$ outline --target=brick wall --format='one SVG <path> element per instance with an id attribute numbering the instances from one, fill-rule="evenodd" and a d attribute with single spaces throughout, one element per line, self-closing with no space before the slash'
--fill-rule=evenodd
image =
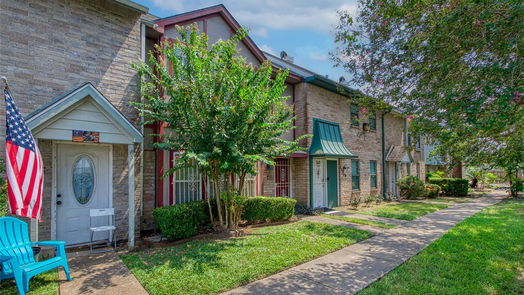
<path id="1" fill-rule="evenodd" d="M 65 93 L 84 82 L 90 81 L 133 123 L 138 124 L 137 112 L 127 102 L 139 100 L 138 77 L 129 64 L 140 59 L 140 14 L 117 4 L 105 0 L 55 1 L 33 1 L 0 1 L 0 19 L 3 30 L 0 36 L 0 72 L 7 77 L 15 100 L 23 115 L 26 115 L 55 98 Z M 0 136 L 5 134 L 5 126 L 0 124 Z M 0 109 L 1 117 L 5 114 L 3 105 Z M 0 151 L 4 150 L 2 141 Z"/>
<path id="2" fill-rule="evenodd" d="M 339 177 L 340 205 L 348 205 L 352 198 L 364 198 L 370 195 L 382 195 L 383 181 L 382 152 L 382 137 L 381 113 L 376 113 L 377 123 L 377 130 L 363 131 L 362 124 L 368 122 L 364 115 L 360 114 L 361 121 L 358 127 L 350 126 L 350 102 L 348 98 L 308 83 L 301 83 L 295 86 L 295 96 L 296 132 L 297 136 L 313 133 L 313 119 L 316 118 L 334 122 L 339 124 L 344 143 L 349 150 L 358 157 L 360 169 L 360 190 L 352 190 L 351 159 L 338 159 Z M 309 159 L 294 159 L 292 167 L 294 197 L 302 203 L 309 204 Z M 405 121 L 403 117 L 391 114 L 385 114 L 385 128 L 386 137 L 385 142 L 386 152 L 390 145 L 404 146 L 404 127 Z M 422 150 L 415 150 L 411 152 L 414 162 L 412 166 L 412 175 L 416 175 L 417 163 L 419 164 L 420 177 L 423 181 L 425 174 L 425 168 Z M 377 188 L 371 188 L 370 180 L 370 161 L 377 161 Z M 402 165 L 401 176 L 405 176 L 407 172 L 406 165 Z M 311 139 L 302 141 L 302 146 L 309 147 Z"/>
<path id="3" fill-rule="evenodd" d="M 48 140 L 38 140 L 38 145 L 43 159 L 44 169 L 44 185 L 43 194 L 44 198 L 42 202 L 42 213 L 41 218 L 42 222 L 39 223 L 38 230 L 38 236 L 39 240 L 51 240 L 51 195 L 52 191 L 53 165 L 53 146 L 52 141 Z"/>
<path id="4" fill-rule="evenodd" d="M 8 78 L 12 94 L 22 114 L 26 115 L 86 81 L 90 81 L 108 100 L 134 124 L 139 128 L 139 116 L 129 102 L 139 100 L 138 77 L 129 64 L 140 60 L 140 13 L 110 1 L 99 0 L 60 1 L 56 0 L 44 1 L 30 0 L 28 1 L 0 1 L 0 23 L 3 29 L 0 39 L 0 73 Z M 115 145 L 113 150 L 114 204 L 117 214 L 117 225 L 119 229 L 118 238 L 127 238 L 128 194 L 127 145 Z M 50 222 L 52 171 L 52 141 L 40 140 L 39 145 L 44 158 L 46 180 L 44 189 L 43 222 L 39 224 L 39 239 L 49 239 L 51 235 Z M 137 211 L 141 206 L 140 165 L 139 150 L 137 150 L 137 162 L 135 174 L 135 198 Z M 5 116 L 5 107 L 0 104 L 0 117 Z M 0 135 L 5 137 L 5 126 L 0 124 Z M 4 155 L 4 142 L 0 142 L 0 154 Z"/>
<path id="5" fill-rule="evenodd" d="M 156 173 L 156 166 L 154 165 L 156 158 L 156 152 L 152 150 L 144 150 L 144 163 L 148 163 L 144 165 L 143 176 L 143 182 L 144 188 L 143 193 L 142 212 L 141 221 L 139 226 L 140 230 L 150 230 L 154 228 L 154 222 L 152 213 L 155 207 L 155 203 Z"/>
<path id="6" fill-rule="evenodd" d="M 347 159 L 343 159 L 339 160 L 340 192 L 340 205 L 348 205 L 351 198 L 358 197 L 364 198 L 371 194 L 374 195 L 381 193 L 382 181 L 382 162 L 381 133 L 380 114 L 377 114 L 377 129 L 374 131 L 363 131 L 362 127 L 362 123 L 367 121 L 360 114 L 362 121 L 358 128 L 350 125 L 350 115 L 349 111 L 350 107 L 350 102 L 348 98 L 316 86 L 311 84 L 306 84 L 307 92 L 307 108 L 308 120 L 307 133 L 312 134 L 312 120 L 316 118 L 334 122 L 339 124 L 342 137 L 345 145 L 353 154 L 357 156 L 360 164 L 360 190 L 353 190 L 351 184 L 351 160 Z M 377 162 L 377 188 L 375 189 L 370 187 L 370 161 L 373 160 Z M 345 170 L 345 176 L 341 171 Z"/>

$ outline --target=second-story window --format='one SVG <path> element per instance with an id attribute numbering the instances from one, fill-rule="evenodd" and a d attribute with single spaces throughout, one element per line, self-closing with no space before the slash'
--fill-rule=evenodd
<path id="1" fill-rule="evenodd" d="M 377 127 L 376 116 L 375 112 L 370 112 L 369 115 L 369 126 L 370 130 L 376 130 Z"/>
<path id="2" fill-rule="evenodd" d="M 360 188 L 360 177 L 359 160 L 351 160 L 351 165 L 352 171 L 351 169 L 352 175 L 352 189 L 355 190 L 359 190 Z"/>
<path id="3" fill-rule="evenodd" d="M 350 106 L 350 120 L 351 126 L 359 126 L 359 108 L 357 104 L 352 103 Z"/>

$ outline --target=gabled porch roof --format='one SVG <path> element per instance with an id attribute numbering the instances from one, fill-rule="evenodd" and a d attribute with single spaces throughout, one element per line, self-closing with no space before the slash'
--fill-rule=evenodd
<path id="1" fill-rule="evenodd" d="M 104 97 L 102 93 L 95 88 L 90 82 L 86 82 L 75 88 L 69 92 L 52 100 L 52 101 L 31 113 L 25 118 L 27 126 L 32 130 L 36 130 L 59 117 L 65 112 L 88 97 L 92 99 L 98 108 L 102 110 L 105 114 L 119 129 L 123 131 L 130 140 L 130 142 L 139 143 L 143 141 L 143 136 L 133 124 Z"/>

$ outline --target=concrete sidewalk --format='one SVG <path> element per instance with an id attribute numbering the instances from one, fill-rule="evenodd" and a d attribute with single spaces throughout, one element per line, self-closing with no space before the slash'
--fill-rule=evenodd
<path id="1" fill-rule="evenodd" d="M 87 252 L 68 253 L 69 266 L 71 271 L 72 281 L 66 281 L 64 273 L 60 270 L 60 294 L 91 294 L 132 295 L 148 295 L 146 291 L 119 258 L 117 253 L 111 252 L 100 254 L 90 254 Z"/>
<path id="2" fill-rule="evenodd" d="M 383 232 L 362 242 L 347 247 L 327 255 L 244 286 L 229 291 L 223 294 L 354 294 L 367 286 L 418 253 L 461 221 L 487 207 L 502 201 L 503 195 L 492 195 L 476 199 L 471 202 L 459 204 L 424 216 Z"/>

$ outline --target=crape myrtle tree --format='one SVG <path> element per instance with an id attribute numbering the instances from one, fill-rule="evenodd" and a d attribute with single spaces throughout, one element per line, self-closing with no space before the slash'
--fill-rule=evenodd
<path id="1" fill-rule="evenodd" d="M 331 55 L 335 63 L 348 71 L 354 83 L 370 96 L 387 101 L 414 117 L 410 125 L 415 133 L 429 135 L 440 143 L 437 152 L 456 161 L 463 161 L 467 164 L 496 166 L 506 169 L 509 181 L 514 181 L 518 170 L 524 168 L 524 8 L 521 0 L 395 0 L 359 0 L 359 9 L 356 16 L 347 11 L 339 11 L 340 20 L 336 30 L 337 49 Z"/>
<path id="2" fill-rule="evenodd" d="M 271 64 L 267 61 L 256 67 L 250 64 L 238 52 L 237 45 L 247 34 L 242 30 L 228 40 L 222 40 L 210 45 L 207 36 L 199 33 L 195 25 L 183 28 L 178 27 L 179 37 L 173 42 L 165 42 L 156 47 L 157 55 L 150 54 L 149 63 L 141 63 L 134 66 L 142 78 L 141 86 L 144 103 L 135 104 L 143 113 L 146 119 L 144 123 L 166 123 L 170 130 L 161 136 L 162 141 L 154 144 L 158 149 L 179 151 L 174 168 L 165 173 L 170 174 L 183 167 L 196 167 L 212 181 L 213 187 L 209 191 L 217 202 L 208 201 L 212 221 L 214 210 L 218 215 L 218 221 L 221 228 L 236 228 L 238 221 L 238 207 L 235 201 L 241 201 L 236 197 L 242 190 L 246 175 L 256 173 L 255 168 L 256 164 L 262 162 L 266 164 L 274 165 L 273 158 L 298 150 L 298 140 L 290 142 L 280 138 L 284 133 L 293 127 L 292 109 L 286 103 L 287 97 L 282 96 L 285 87 L 286 71 L 274 72 Z M 211 207 L 216 203 L 216 209 Z"/>

